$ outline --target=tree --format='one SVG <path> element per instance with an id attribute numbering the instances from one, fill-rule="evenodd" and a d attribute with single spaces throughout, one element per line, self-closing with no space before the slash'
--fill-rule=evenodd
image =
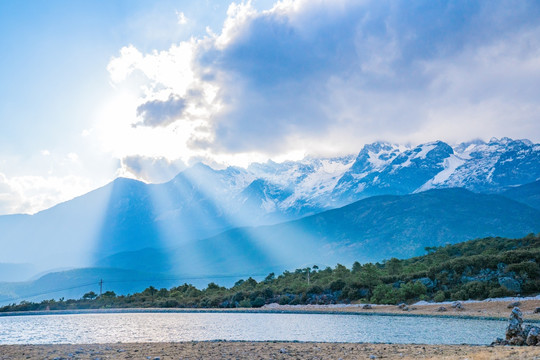
<path id="1" fill-rule="evenodd" d="M 116 297 L 116 295 L 114 291 L 107 291 L 102 294 L 102 297 L 107 298 L 112 298 Z"/>
<path id="2" fill-rule="evenodd" d="M 96 298 L 97 296 L 97 294 L 95 292 L 91 291 L 87 293 L 85 293 L 82 297 L 82 299 L 87 300 L 92 300 Z"/>
<path id="3" fill-rule="evenodd" d="M 396 258 L 392 258 L 386 262 L 385 266 L 389 275 L 398 275 L 402 272 L 403 268 L 402 262 L 398 259 Z"/>
<path id="4" fill-rule="evenodd" d="M 377 285 L 382 282 L 380 278 L 380 272 L 378 268 L 372 263 L 368 263 L 363 266 L 362 270 L 359 275 L 359 281 L 362 285 L 372 289 Z"/>
<path id="5" fill-rule="evenodd" d="M 275 279 L 275 274 L 274 272 L 270 272 L 272 273 L 268 274 L 264 280 L 265 284 L 266 283 L 270 282 Z"/>

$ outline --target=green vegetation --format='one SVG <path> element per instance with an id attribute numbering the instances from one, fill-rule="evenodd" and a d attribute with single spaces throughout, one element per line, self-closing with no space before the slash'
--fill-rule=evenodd
<path id="1" fill-rule="evenodd" d="M 273 272 L 260 282 L 251 278 L 237 281 L 230 289 L 211 283 L 202 291 L 187 283 L 170 289 L 158 289 L 150 287 L 140 293 L 118 296 L 112 291 L 108 291 L 99 296 L 93 292 L 85 293 L 80 300 L 47 300 L 40 303 L 21 302 L 0 308 L 0 312 L 34 310 L 118 308 L 138 307 L 187 308 L 199 307 L 206 308 L 260 307 L 267 303 L 292 304 L 322 304 L 345 303 L 356 301 L 386 304 L 392 304 L 422 300 L 435 301 L 477 299 L 515 295 L 528 295 L 540 292 L 540 235 L 531 234 L 521 239 L 491 238 L 479 239 L 453 245 L 426 248 L 427 255 L 404 260 L 393 258 L 384 262 L 362 264 L 355 262 L 351 269 L 339 264 L 334 268 L 321 269 L 317 267 L 298 269 L 293 272 L 286 271 L 277 277 Z"/>

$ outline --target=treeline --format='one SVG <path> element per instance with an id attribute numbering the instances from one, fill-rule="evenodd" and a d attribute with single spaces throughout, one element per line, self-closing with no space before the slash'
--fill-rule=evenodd
<path id="1" fill-rule="evenodd" d="M 86 293 L 81 299 L 43 301 L 39 303 L 23 302 L 2 307 L 0 311 L 55 310 L 140 307 L 180 308 L 219 308 L 260 307 L 268 303 L 291 304 L 328 304 L 358 302 L 385 304 L 394 304 L 402 302 L 460 300 L 535 294 L 540 292 L 540 235 L 531 234 L 521 239 L 492 237 L 441 247 L 428 247 L 426 255 L 403 260 L 393 258 L 383 262 L 362 264 L 355 262 L 350 269 L 340 264 L 333 268 L 320 269 L 316 266 L 285 272 L 277 277 L 273 272 L 260 282 L 250 278 L 236 282 L 230 289 L 211 283 L 202 290 L 187 283 L 170 289 L 150 287 L 139 293 L 117 296 L 113 291 L 108 291 L 99 296 L 93 292 Z"/>

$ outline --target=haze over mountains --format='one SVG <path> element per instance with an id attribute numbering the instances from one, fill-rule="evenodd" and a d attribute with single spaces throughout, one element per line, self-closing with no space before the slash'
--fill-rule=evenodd
<path id="1" fill-rule="evenodd" d="M 136 180 L 118 179 L 104 187 L 34 215 L 0 216 L 0 232 L 4 248 L 0 255 L 0 281 L 23 280 L 33 266 L 33 273 L 57 268 L 98 266 L 123 269 L 146 274 L 222 274 L 257 273 L 301 266 L 311 263 L 334 265 L 338 262 L 377 261 L 394 256 L 403 257 L 421 254 L 425 246 L 434 246 L 486 236 L 517 237 L 540 231 L 539 191 L 540 167 L 540 146 L 529 141 L 505 139 L 464 143 L 453 147 L 440 141 L 409 147 L 379 142 L 364 146 L 358 155 L 333 158 L 309 158 L 281 163 L 253 164 L 246 169 L 233 167 L 217 170 L 198 163 L 164 184 L 146 184 Z"/>

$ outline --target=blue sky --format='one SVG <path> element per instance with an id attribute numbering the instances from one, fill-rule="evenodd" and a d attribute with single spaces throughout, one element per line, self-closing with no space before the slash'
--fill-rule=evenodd
<path id="1" fill-rule="evenodd" d="M 222 1 L 1 1 L 0 7 L 0 214 L 37 211 L 102 185 L 117 176 L 131 176 L 146 181 L 164 181 L 189 164 L 201 160 L 215 166 L 246 165 L 252 161 L 296 159 L 308 154 L 329 156 L 359 151 L 363 144 L 377 140 L 405 143 L 419 143 L 439 139 L 453 143 L 475 139 L 507 136 L 540 142 L 540 5 L 534 1 L 356 1 L 338 0 L 256 1 L 233 4 Z"/>

